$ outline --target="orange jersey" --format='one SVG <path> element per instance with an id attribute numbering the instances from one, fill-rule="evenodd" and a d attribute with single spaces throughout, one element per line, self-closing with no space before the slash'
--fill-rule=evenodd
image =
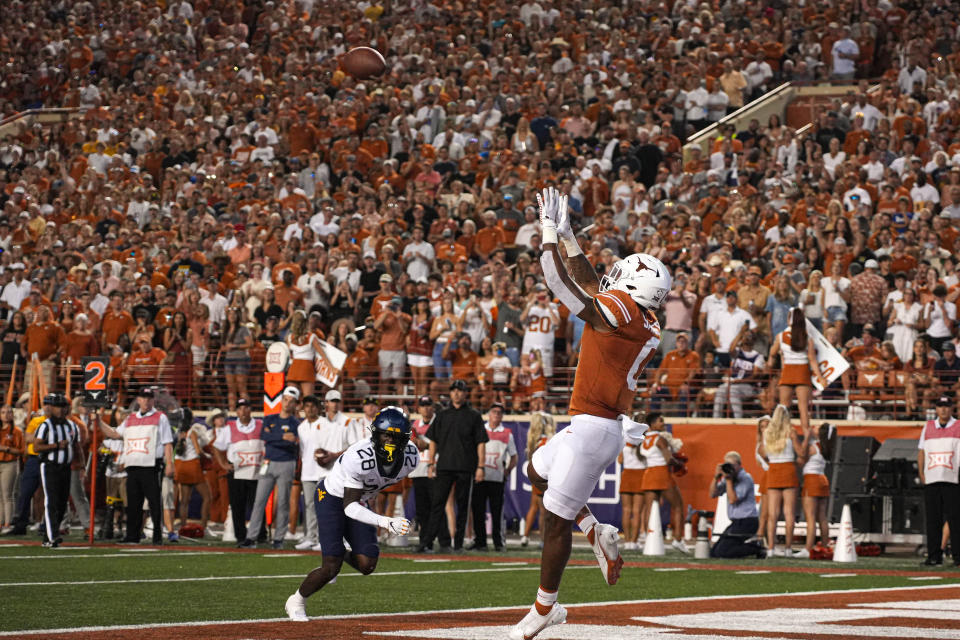
<path id="1" fill-rule="evenodd" d="M 660 327 L 654 314 L 642 308 L 624 292 L 614 290 L 596 295 L 595 304 L 601 305 L 617 319 L 618 329 L 609 333 L 601 333 L 588 324 L 584 330 L 569 411 L 571 415 L 586 414 L 615 420 L 620 414 L 630 415 L 633 397 L 645 367 L 655 354 L 660 342 Z"/>

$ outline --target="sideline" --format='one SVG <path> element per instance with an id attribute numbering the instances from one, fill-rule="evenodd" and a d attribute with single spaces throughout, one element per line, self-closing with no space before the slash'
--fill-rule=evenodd
<path id="1" fill-rule="evenodd" d="M 568 609 L 614 606 L 730 600 L 750 600 L 810 596 L 821 596 L 833 593 L 846 594 L 862 594 L 908 592 L 923 592 L 948 589 L 959 589 L 960 585 L 937 585 L 834 590 L 787 593 L 782 592 L 759 594 L 703 596 L 660 599 L 645 599 L 618 601 L 563 604 Z M 229 625 L 243 625 L 284 622 L 298 625 L 286 617 L 278 618 L 235 620 L 218 620 L 128 625 L 104 626 L 52 629 L 36 629 L 0 632 L 0 637 L 25 636 L 36 636 L 50 634 L 94 633 L 129 630 L 139 630 L 184 627 L 194 627 Z M 441 615 L 514 611 L 525 611 L 529 609 L 528 603 L 523 605 L 453 609 L 318 616 L 312 616 L 309 620 L 343 620 L 409 616 Z"/>

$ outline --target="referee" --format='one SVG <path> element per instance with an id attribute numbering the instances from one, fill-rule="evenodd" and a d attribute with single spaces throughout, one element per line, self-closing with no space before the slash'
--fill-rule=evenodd
<path id="1" fill-rule="evenodd" d="M 43 536 L 43 547 L 57 548 L 63 540 L 59 535 L 61 522 L 66 512 L 71 483 L 71 464 L 75 456 L 81 457 L 79 430 L 76 424 L 66 417 L 69 403 L 63 393 L 48 394 L 44 402 L 50 409 L 49 417 L 40 425 L 35 433 L 34 447 L 40 459 L 40 473 L 44 495 L 45 525 Z"/>

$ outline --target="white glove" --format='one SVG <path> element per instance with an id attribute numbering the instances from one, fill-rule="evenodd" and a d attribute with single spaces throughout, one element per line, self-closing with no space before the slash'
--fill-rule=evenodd
<path id="1" fill-rule="evenodd" d="M 541 226 L 545 228 L 550 227 L 556 230 L 559 214 L 559 210 L 560 202 L 559 193 L 554 187 L 548 187 L 543 190 L 541 194 L 537 194 L 537 199 Z"/>
<path id="2" fill-rule="evenodd" d="M 388 518 L 386 529 L 391 533 L 398 536 L 406 535 L 410 530 L 410 521 L 404 518 Z"/>
<path id="3" fill-rule="evenodd" d="M 568 195 L 561 195 L 559 198 L 557 227 L 558 235 L 565 240 L 574 240 L 575 236 L 572 230 L 569 213 L 568 204 Z"/>

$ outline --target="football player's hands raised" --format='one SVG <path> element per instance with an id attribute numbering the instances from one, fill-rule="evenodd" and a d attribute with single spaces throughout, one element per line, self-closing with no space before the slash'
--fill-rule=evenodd
<path id="1" fill-rule="evenodd" d="M 553 187 L 548 187 L 543 189 L 541 193 L 537 194 L 537 201 L 541 226 L 545 229 L 549 228 L 556 230 L 558 225 L 559 218 L 560 198 L 559 192 Z"/>
<path id="2" fill-rule="evenodd" d="M 568 197 L 565 193 L 559 196 L 558 207 L 557 231 L 560 238 L 567 240 L 574 240 L 575 236 L 571 225 L 568 204 Z"/>

